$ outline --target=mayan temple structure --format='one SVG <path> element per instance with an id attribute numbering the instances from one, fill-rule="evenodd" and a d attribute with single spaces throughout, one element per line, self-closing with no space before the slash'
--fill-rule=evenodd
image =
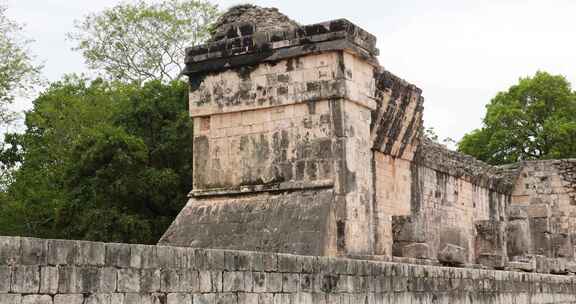
<path id="1" fill-rule="evenodd" d="M 210 42 L 187 49 L 185 74 L 190 78 L 190 114 L 194 122 L 193 183 L 188 202 L 156 246 L 0 236 L 0 304 L 431 304 L 435 303 L 492 304 L 527 304 L 576 303 L 576 160 L 533 161 L 495 167 L 427 140 L 422 133 L 424 102 L 421 89 L 387 71 L 378 60 L 375 36 L 344 19 L 302 26 L 274 9 L 243 5 L 232 8 L 219 18 Z"/>
<path id="2" fill-rule="evenodd" d="M 182 246 L 276 252 L 310 255 L 335 256 L 461 266 L 533 270 L 537 267 L 559 273 L 576 271 L 572 238 L 576 228 L 576 161 L 565 160 L 528 162 L 504 167 L 494 167 L 426 140 L 422 137 L 423 99 L 421 90 L 384 69 L 379 62 L 375 37 L 347 20 L 341 19 L 302 27 L 276 10 L 240 5 L 221 17 L 210 43 L 187 49 L 186 72 L 190 80 L 190 113 L 194 121 L 194 183 L 189 202 L 159 243 Z"/>

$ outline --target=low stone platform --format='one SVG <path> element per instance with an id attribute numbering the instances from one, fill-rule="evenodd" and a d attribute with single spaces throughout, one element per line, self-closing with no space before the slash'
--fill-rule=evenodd
<path id="1" fill-rule="evenodd" d="M 576 303 L 576 278 L 572 276 L 547 275 L 543 274 L 430 266 L 325 257 L 239 251 L 200 249 L 165 246 L 155 246 L 11 237 L 0 237 L 0 304 L 40 303 L 45 304 L 129 304 L 133 303 L 202 304 L 248 304 L 375 303 L 503 303 Z"/>

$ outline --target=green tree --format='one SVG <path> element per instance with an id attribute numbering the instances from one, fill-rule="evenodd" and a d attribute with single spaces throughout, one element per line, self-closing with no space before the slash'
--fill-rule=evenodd
<path id="1" fill-rule="evenodd" d="M 96 70 L 103 71 L 105 75 L 112 79 L 130 81 L 162 80 L 169 81 L 180 78 L 184 63 L 185 48 L 191 46 L 202 43 L 208 39 L 210 27 L 218 14 L 217 7 L 204 0 L 164 0 L 158 3 L 152 3 L 146 0 L 139 0 L 133 4 L 129 3 L 121 4 L 98 13 L 89 15 L 81 21 L 76 23 L 76 31 L 67 36 L 78 44 L 75 49 L 81 51 L 89 67 Z"/>
<path id="2" fill-rule="evenodd" d="M 62 81 L 51 85 L 34 103 L 34 107 L 26 116 L 27 131 L 23 134 L 10 134 L 7 138 L 11 148 L 3 151 L 0 158 L 8 164 L 21 164 L 14 176 L 14 180 L 0 199 L 0 234 L 14 234 L 44 237 L 144 243 L 155 243 L 182 207 L 191 188 L 191 157 L 192 129 L 187 110 L 187 88 L 185 83 L 177 81 L 166 84 L 154 80 L 143 85 L 115 83 L 98 80 L 92 82 L 76 77 L 69 77 Z"/>
<path id="3" fill-rule="evenodd" d="M 576 157 L 576 95 L 572 90 L 568 81 L 562 76 L 539 71 L 533 77 L 521 78 L 518 84 L 511 87 L 506 91 L 498 93 L 486 107 L 487 113 L 483 120 L 483 127 L 465 135 L 458 145 L 459 151 L 476 157 L 491 164 L 503 164 L 526 160 Z"/>
<path id="4" fill-rule="evenodd" d="M 14 114 L 10 112 L 7 107 L 14 99 L 18 94 L 25 93 L 31 89 L 41 81 L 39 76 L 41 67 L 33 63 L 33 58 L 28 48 L 31 41 L 23 37 L 22 33 L 23 29 L 21 25 L 9 18 L 6 14 L 7 8 L 4 4 L 0 3 L 0 123 L 10 122 Z"/>

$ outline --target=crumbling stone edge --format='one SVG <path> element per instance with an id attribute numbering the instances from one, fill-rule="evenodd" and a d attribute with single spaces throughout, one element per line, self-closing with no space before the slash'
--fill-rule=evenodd
<path id="1" fill-rule="evenodd" d="M 516 272 L 430 266 L 328 257 L 300 256 L 287 254 L 174 247 L 12 237 L 0 237 L 0 303 L 51 303 L 55 304 L 114 303 L 173 303 L 178 304 L 215 303 L 337 303 L 434 303 L 438 301 L 472 301 L 476 303 L 555 303 L 576 301 L 576 277 Z"/>

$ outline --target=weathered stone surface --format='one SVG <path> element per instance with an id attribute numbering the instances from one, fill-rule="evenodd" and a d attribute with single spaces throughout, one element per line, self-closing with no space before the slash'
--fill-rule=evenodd
<path id="1" fill-rule="evenodd" d="M 139 269 L 134 269 L 128 268 L 130 269 L 119 269 L 117 273 L 118 275 L 118 292 L 139 292 L 140 288 L 141 278 Z"/>
<path id="2" fill-rule="evenodd" d="M 15 265 L 20 263 L 21 259 L 21 254 L 20 256 L 21 248 L 21 239 L 17 237 L 2 237 L 0 240 L 0 265 Z"/>
<path id="3" fill-rule="evenodd" d="M 72 265 L 76 264 L 78 251 L 77 245 L 76 241 L 64 240 L 49 240 L 47 243 L 47 259 L 49 265 Z"/>
<path id="4" fill-rule="evenodd" d="M 58 294 L 56 295 L 55 295 L 53 300 L 55 304 L 83 304 L 84 298 L 82 294 Z"/>
<path id="5" fill-rule="evenodd" d="M 11 278 L 12 272 L 12 268 L 8 266 L 0 266 L 0 293 L 8 293 L 10 290 Z"/>
<path id="6" fill-rule="evenodd" d="M 19 293 L 32 294 L 39 292 L 40 284 L 40 268 L 37 266 L 18 266 L 13 268 L 12 278 L 11 283 L 11 291 L 15 293 Z"/>
<path id="7" fill-rule="evenodd" d="M 51 304 L 53 303 L 52 299 L 53 298 L 48 295 L 26 295 L 22 297 L 22 304 Z"/>
<path id="8" fill-rule="evenodd" d="M 77 256 L 77 265 L 95 265 L 100 266 L 105 264 L 105 259 L 106 249 L 104 243 L 77 241 L 77 248 L 78 251 Z"/>
<path id="9" fill-rule="evenodd" d="M 40 269 L 40 293 L 45 294 L 56 294 L 58 291 L 58 271 L 57 267 L 50 267 L 42 266 Z"/>
<path id="10" fill-rule="evenodd" d="M 453 265 L 460 265 L 464 264 L 467 260 L 467 253 L 465 248 L 451 244 L 447 244 L 438 254 L 438 260 L 444 264 Z"/>
<path id="11" fill-rule="evenodd" d="M 428 245 L 424 243 L 414 243 L 406 245 L 402 248 L 402 256 L 405 257 L 419 259 L 430 259 L 432 258 L 432 254 L 430 249 Z"/>
<path id="12" fill-rule="evenodd" d="M 21 251 L 22 249 L 21 263 L 24 265 L 46 265 L 47 261 L 47 241 L 42 239 L 28 238 L 21 238 Z"/>
<path id="13" fill-rule="evenodd" d="M 130 246 L 123 244 L 106 244 L 106 264 L 112 266 L 124 268 L 130 267 L 131 261 L 131 253 Z"/>

